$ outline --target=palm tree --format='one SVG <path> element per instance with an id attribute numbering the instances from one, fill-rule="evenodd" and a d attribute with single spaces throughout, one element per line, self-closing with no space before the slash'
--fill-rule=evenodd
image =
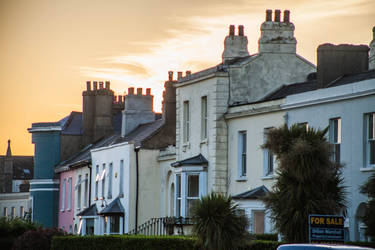
<path id="1" fill-rule="evenodd" d="M 231 197 L 227 197 L 223 195 L 213 193 L 205 197 L 203 197 L 198 201 L 197 201 L 193 209 L 193 218 L 195 223 L 193 227 L 193 233 L 198 237 L 198 245 L 201 249 L 212 250 L 220 249 L 222 250 L 237 249 L 246 242 L 248 220 L 245 216 L 238 213 L 237 205 L 234 204 Z"/>
<path id="2" fill-rule="evenodd" d="M 373 240 L 375 243 L 375 212 L 374 214 L 375 208 L 375 173 L 369 177 L 369 178 L 367 182 L 362 186 L 361 187 L 361 193 L 366 194 L 369 198 L 369 200 L 366 205 L 366 208 L 364 217 L 362 218 L 364 223 L 366 226 L 366 235 L 372 238 L 372 242 Z"/>
<path id="3" fill-rule="evenodd" d="M 285 125 L 278 128 L 268 131 L 266 143 L 262 146 L 276 155 L 278 163 L 277 180 L 272 190 L 264 199 L 267 209 L 269 209 L 276 228 L 282 235 L 285 241 L 290 242 L 308 242 L 308 218 L 309 214 L 332 214 L 345 213 L 346 209 L 345 193 L 345 188 L 342 184 L 344 179 L 341 176 L 341 165 L 334 163 L 330 160 L 331 150 L 332 147 L 326 139 L 325 134 L 328 128 L 322 131 L 299 125 L 294 125 L 289 128 Z"/>

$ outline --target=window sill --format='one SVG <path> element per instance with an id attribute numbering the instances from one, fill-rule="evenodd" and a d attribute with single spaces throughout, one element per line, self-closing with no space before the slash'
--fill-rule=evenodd
<path id="1" fill-rule="evenodd" d="M 375 166 L 367 166 L 369 167 L 361 168 L 360 167 L 360 171 L 363 172 L 368 172 L 375 171 Z"/>
<path id="2" fill-rule="evenodd" d="M 182 148 L 184 153 L 187 149 L 190 149 L 190 142 L 187 142 L 183 143 Z"/>
<path id="3" fill-rule="evenodd" d="M 239 176 L 241 177 L 237 177 L 236 180 L 238 182 L 244 182 L 248 180 L 246 176 Z"/>
<path id="4" fill-rule="evenodd" d="M 271 175 L 269 175 L 261 177 L 262 180 L 266 180 L 275 179 L 275 175 L 273 174 Z"/>
<path id="5" fill-rule="evenodd" d="M 206 137 L 205 139 L 201 139 L 200 144 L 207 144 L 208 143 L 208 139 Z"/>

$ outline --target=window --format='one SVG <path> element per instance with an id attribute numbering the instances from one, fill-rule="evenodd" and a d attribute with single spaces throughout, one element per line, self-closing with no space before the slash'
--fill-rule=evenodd
<path id="1" fill-rule="evenodd" d="M 77 185 L 77 208 L 80 209 L 81 207 L 81 187 L 82 177 L 80 174 L 78 177 L 78 181 L 76 185 Z"/>
<path id="2" fill-rule="evenodd" d="M 176 216 L 179 217 L 181 216 L 181 175 L 179 174 L 180 175 L 176 175 Z"/>
<path id="3" fill-rule="evenodd" d="M 264 149 L 264 176 L 272 176 L 274 173 L 274 165 L 275 161 L 274 156 L 268 149 Z M 266 138 L 267 134 L 272 128 L 265 128 L 264 131 L 264 143 L 266 142 Z"/>
<path id="4" fill-rule="evenodd" d="M 253 211 L 253 228 L 252 232 L 255 234 L 264 234 L 265 226 L 265 212 L 263 211 Z"/>
<path id="5" fill-rule="evenodd" d="M 119 234 L 120 232 L 120 216 L 111 216 L 109 217 L 110 219 L 110 233 L 113 234 Z"/>
<path id="6" fill-rule="evenodd" d="M 3 212 L 3 216 L 6 217 L 8 216 L 8 211 L 7 207 L 4 207 Z"/>
<path id="7" fill-rule="evenodd" d="M 365 116 L 366 126 L 366 132 L 365 136 L 366 140 L 365 141 L 366 145 L 366 149 L 365 153 L 366 157 L 366 167 L 375 167 L 375 113 L 370 113 Z"/>
<path id="8" fill-rule="evenodd" d="M 201 98 L 201 139 L 206 139 L 207 137 L 207 96 L 205 96 Z"/>
<path id="9" fill-rule="evenodd" d="M 246 162 L 247 160 L 247 154 L 246 156 L 247 148 L 247 132 L 245 131 L 240 131 L 238 134 L 238 169 L 239 177 L 244 177 L 246 176 L 247 168 Z"/>
<path id="10" fill-rule="evenodd" d="M 189 101 L 185 101 L 183 107 L 184 108 L 183 113 L 183 142 L 189 142 L 190 132 L 190 120 L 189 105 Z"/>
<path id="11" fill-rule="evenodd" d="M 24 216 L 24 207 L 22 206 L 20 206 L 20 213 L 19 215 L 22 219 Z"/>
<path id="12" fill-rule="evenodd" d="M 67 210 L 71 210 L 71 206 L 72 190 L 72 178 L 70 178 L 72 177 L 68 178 L 68 191 L 67 206 Z"/>
<path id="13" fill-rule="evenodd" d="M 307 131 L 309 127 L 307 122 L 302 122 L 304 123 L 298 123 L 299 126 L 302 126 L 306 128 Z"/>
<path id="14" fill-rule="evenodd" d="M 11 217 L 14 218 L 15 216 L 15 207 L 12 207 L 11 210 Z"/>
<path id="15" fill-rule="evenodd" d="M 66 185 L 66 179 L 63 179 L 62 187 L 61 192 L 61 211 L 64 211 L 65 209 L 65 201 Z"/>
<path id="16" fill-rule="evenodd" d="M 98 198 L 99 181 L 100 179 L 99 169 L 99 165 L 96 165 L 96 172 L 95 187 L 95 200 L 99 199 Z"/>
<path id="17" fill-rule="evenodd" d="M 113 163 L 110 163 L 109 167 L 108 180 L 108 191 L 107 198 L 110 199 L 112 198 L 112 181 L 113 167 Z"/>
<path id="18" fill-rule="evenodd" d="M 335 119 L 330 119 L 329 124 L 329 140 L 330 142 L 333 146 L 332 158 L 332 162 L 336 163 L 340 163 L 340 153 L 341 133 L 341 118 L 333 118 Z"/>
<path id="19" fill-rule="evenodd" d="M 84 206 L 87 207 L 88 207 L 88 181 L 89 183 L 88 178 L 88 174 L 85 174 L 85 181 L 84 179 L 85 184 L 84 199 Z"/>
<path id="20" fill-rule="evenodd" d="M 182 216 L 183 217 L 192 218 L 192 209 L 196 201 L 203 195 L 205 195 L 206 191 L 205 184 L 206 186 L 206 172 L 201 171 L 199 172 L 182 172 L 176 175 L 176 179 L 175 206 L 176 210 L 175 215 L 178 217 Z"/>
<path id="21" fill-rule="evenodd" d="M 192 216 L 192 209 L 195 203 L 199 198 L 199 174 L 188 174 L 187 177 L 187 185 L 186 204 L 186 217 L 191 218 Z"/>
<path id="22" fill-rule="evenodd" d="M 105 194 L 105 180 L 106 182 L 105 177 L 106 172 L 105 165 L 106 164 L 103 164 L 101 178 L 102 183 L 102 187 L 101 198 L 103 198 L 104 200 Z"/>
<path id="23" fill-rule="evenodd" d="M 123 198 L 124 192 L 124 182 L 123 184 L 124 180 L 123 181 L 124 177 L 124 162 L 122 159 L 120 162 L 120 170 L 119 183 L 120 187 L 118 188 L 120 188 L 119 192 L 120 196 L 122 196 Z"/>

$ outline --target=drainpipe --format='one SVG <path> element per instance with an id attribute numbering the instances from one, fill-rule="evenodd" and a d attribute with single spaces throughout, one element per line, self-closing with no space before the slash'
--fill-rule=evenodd
<path id="1" fill-rule="evenodd" d="M 88 184 L 89 188 L 89 194 L 88 194 L 89 196 L 88 199 L 89 197 L 88 204 L 89 202 L 88 207 L 92 206 L 91 205 L 91 185 L 92 171 L 92 167 L 89 163 L 88 165 L 89 171 L 89 186 Z"/>
<path id="2" fill-rule="evenodd" d="M 137 234 L 138 222 L 138 205 L 139 187 L 139 162 L 138 153 L 141 146 L 136 146 L 134 149 L 134 150 L 136 154 L 136 193 L 135 216 L 135 234 Z"/>

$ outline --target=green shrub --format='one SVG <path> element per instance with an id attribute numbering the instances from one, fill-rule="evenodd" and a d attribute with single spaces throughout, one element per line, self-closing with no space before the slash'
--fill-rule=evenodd
<path id="1" fill-rule="evenodd" d="M 0 243 L 1 249 L 11 249 L 14 241 L 15 239 L 27 231 L 32 230 L 36 230 L 39 226 L 38 224 L 18 218 L 1 217 L 0 220 Z"/>
<path id="2" fill-rule="evenodd" d="M 58 250 L 69 249 L 74 250 L 83 249 L 98 250 L 111 249 L 136 250 L 140 249 L 151 250 L 173 250 L 177 249 L 182 250 L 193 250 L 196 239 L 191 237 L 171 236 L 142 236 L 124 235 L 114 236 L 75 236 L 55 237 L 52 239 L 51 248 L 53 250 Z"/>
<path id="3" fill-rule="evenodd" d="M 274 241 L 258 240 L 254 240 L 244 248 L 240 249 L 243 250 L 276 250 L 279 245 L 286 244 L 283 242 Z"/>
<path id="4" fill-rule="evenodd" d="M 35 250 L 33 249 L 42 250 L 48 250 L 50 249 L 52 237 L 57 236 L 63 236 L 68 234 L 64 231 L 60 229 L 56 228 L 39 228 L 36 230 L 31 230 L 26 232 L 20 236 L 16 239 L 13 246 L 13 250 Z M 65 248 L 68 249 L 70 248 Z"/>
<path id="5" fill-rule="evenodd" d="M 276 234 L 252 234 L 252 237 L 256 240 L 273 241 L 278 241 L 278 235 Z"/>

